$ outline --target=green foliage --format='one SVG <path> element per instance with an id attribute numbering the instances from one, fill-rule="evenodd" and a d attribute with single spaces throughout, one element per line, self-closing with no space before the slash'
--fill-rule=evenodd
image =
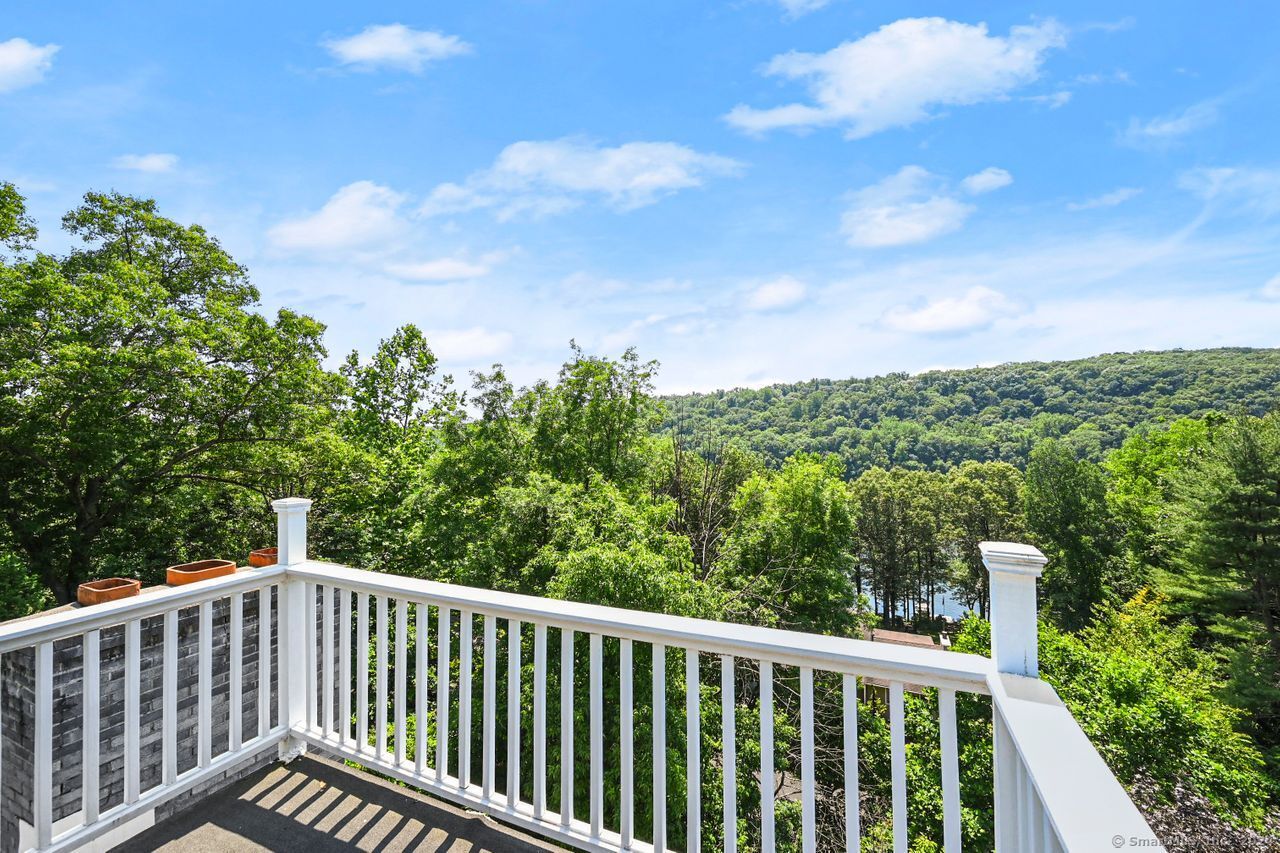
<path id="1" fill-rule="evenodd" d="M 859 623 L 859 593 L 848 570 L 852 529 L 851 509 L 838 460 L 799 455 L 788 460 L 776 474 L 755 473 L 740 486 L 733 502 L 734 525 L 726 539 L 716 578 L 750 610 L 751 621 L 812 632 L 849 635 Z"/>
<path id="2" fill-rule="evenodd" d="M 462 395 L 441 375 L 427 338 L 412 324 L 398 329 L 365 359 L 352 352 L 335 373 L 323 368 L 320 324 L 285 310 L 271 323 L 256 312 L 257 294 L 241 268 L 202 230 L 159 217 L 153 202 L 93 193 L 63 223 L 85 245 L 62 257 L 28 253 L 36 233 L 17 192 L 0 183 L 0 243 L 15 256 L 0 266 L 0 619 L 43 607 L 50 587 L 62 600 L 91 572 L 157 579 L 164 564 L 213 555 L 235 556 L 272 541 L 267 498 L 296 493 L 316 499 L 309 532 L 317 555 L 390 573 L 634 609 L 856 637 L 872 620 L 934 633 L 933 601 L 946 591 L 985 614 L 988 595 L 978 542 L 1032 538 L 1049 554 L 1040 660 L 1048 677 L 1117 773 L 1128 782 L 1140 771 L 1196 791 L 1234 821 L 1257 824 L 1272 795 L 1253 738 L 1280 767 L 1280 685 L 1276 632 L 1280 586 L 1280 416 L 1251 417 L 1277 402 L 1280 350 L 1220 350 L 1104 356 L 1072 362 L 824 382 L 676 398 L 671 421 L 651 387 L 656 366 L 629 350 L 617 359 L 588 355 L 575 346 L 556 378 L 517 390 L 497 365 Z M 685 799 L 685 654 L 676 648 L 655 664 L 646 643 L 633 648 L 636 743 L 652 739 L 652 667 L 665 668 L 668 813 L 677 815 Z M 912 850 L 937 850 L 941 840 L 936 694 L 928 689 L 905 700 Z M 958 695 L 964 840 L 971 849 L 992 845 L 990 702 Z M 841 676 L 815 671 L 817 820 L 822 844 L 843 844 Z M 860 737 L 864 850 L 891 848 L 887 709 L 875 689 L 863 685 Z M 738 660 L 734 678 L 741 815 L 758 810 L 759 684 L 758 663 Z M 721 798 L 719 668 L 701 661 L 702 812 L 717 815 Z M 798 671 L 774 667 L 775 767 L 793 785 L 800 766 Z M 636 826 L 652 819 L 652 757 L 636 750 Z M 618 700 L 622 644 L 606 637 L 601 662 L 606 705 Z M 798 848 L 799 803 L 782 797 L 776 805 L 779 849 Z M 509 623 L 498 620 L 498 718 L 505 719 Z M 525 625 L 520 713 L 531 726 L 532 628 Z M 577 696 L 588 692 L 589 638 L 580 633 L 571 648 Z M 968 618 L 955 645 L 959 652 L 985 650 L 987 623 Z M 587 703 L 573 707 L 576 754 L 589 754 Z M 606 767 L 618 766 L 619 735 L 616 714 L 605 721 Z M 434 720 L 409 718 L 407 736 L 434 749 Z M 587 761 L 575 763 L 578 815 L 588 809 Z M 759 828 L 744 816 L 736 830 L 743 850 L 759 847 Z M 547 672 L 553 696 L 567 673 L 550 653 Z M 1149 577 L 1170 600 L 1141 595 L 1121 605 Z M 604 791 L 605 822 L 617 820 L 618 788 Z M 453 714 L 458 714 L 459 660 L 449 662 Z M 558 763 L 550 762 L 549 807 L 558 810 Z M 671 845 L 684 845 L 684 828 L 673 819 Z M 1228 421 L 1211 412 L 1239 406 L 1243 414 Z M 723 841 L 709 820 L 704 846 Z M 466 634 L 453 622 L 454 650 Z"/>
<path id="3" fill-rule="evenodd" d="M 1257 416 L 1280 404 L 1280 349 L 1223 348 L 1210 350 L 1120 353 L 1064 362 L 1028 362 L 962 370 L 932 371 L 916 375 L 899 373 L 865 379 L 823 380 L 667 398 L 670 416 L 664 427 L 706 437 L 714 444 L 737 442 L 776 465 L 795 452 L 838 454 L 852 477 L 873 466 L 944 470 L 967 460 L 1009 462 L 1023 467 L 1033 446 L 1042 438 L 1061 438 L 1077 455 L 1095 462 L 1122 443 L 1134 427 L 1240 407 Z"/>
<path id="4" fill-rule="evenodd" d="M 36 575 L 29 571 L 25 563 L 18 555 L 0 550 L 0 621 L 23 617 L 39 611 L 47 607 L 52 602 L 52 596 L 49 590 L 42 585 Z"/>
<path id="5" fill-rule="evenodd" d="M 1025 506 L 1027 526 L 1050 560 L 1043 582 L 1045 604 L 1064 627 L 1074 629 L 1087 625 L 1095 606 L 1114 594 L 1112 587 L 1116 584 L 1114 558 L 1118 534 L 1107 509 L 1105 476 L 1097 465 L 1076 458 L 1075 453 L 1061 440 L 1047 439 L 1036 446 L 1031 455 L 1025 482 Z"/>
<path id="6" fill-rule="evenodd" d="M 166 496 L 190 487 L 219 482 L 252 483 L 257 448 L 296 438 L 327 413 L 329 383 L 320 367 L 322 327 L 310 318 L 282 310 L 273 324 L 252 310 L 258 295 L 239 266 L 198 226 L 185 227 L 157 215 L 154 203 L 114 194 L 91 194 L 63 220 L 64 229 L 86 244 L 63 257 L 44 255 L 0 265 L 0 511 L 13 543 L 59 600 L 69 600 L 78 582 L 94 574 L 104 532 L 133 524 Z"/>
<path id="7" fill-rule="evenodd" d="M 1215 658 L 1195 646 L 1191 625 L 1169 626 L 1164 619 L 1162 598 L 1144 590 L 1116 610 L 1105 613 L 1091 626 L 1073 635 L 1042 620 L 1039 633 L 1040 669 L 1118 778 L 1131 786 L 1141 773 L 1155 780 L 1166 799 L 1179 784 L 1207 798 L 1224 815 L 1242 825 L 1258 826 L 1275 789 L 1263 768 L 1262 757 L 1252 740 L 1237 729 L 1242 713 L 1224 700 Z M 965 621 L 954 647 L 956 651 L 987 654 L 990 646 L 990 624 L 975 617 Z"/>
<path id="8" fill-rule="evenodd" d="M 12 183 L 0 181 L 0 246 L 16 253 L 29 249 L 37 236 L 37 228 L 26 212 L 25 201 L 17 189 Z"/>

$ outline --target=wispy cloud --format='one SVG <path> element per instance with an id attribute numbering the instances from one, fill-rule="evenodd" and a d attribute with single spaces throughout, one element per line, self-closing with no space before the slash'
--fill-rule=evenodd
<path id="1" fill-rule="evenodd" d="M 1269 216 L 1280 215 L 1280 169 L 1249 167 L 1216 167 L 1191 169 L 1181 174 L 1178 182 L 1180 187 L 1209 202 L 1231 202 L 1231 212 Z"/>
<path id="2" fill-rule="evenodd" d="M 862 138 L 889 128 L 908 125 L 936 116 L 940 109 L 1002 99 L 1017 88 L 1036 79 L 1047 53 L 1066 44 L 1066 29 L 1053 20 L 1011 28 L 1008 36 L 990 36 L 985 24 L 971 25 L 936 17 L 902 19 L 886 25 L 875 32 L 821 54 L 792 52 L 775 56 L 764 69 L 765 74 L 806 82 L 812 101 L 761 109 L 739 104 L 725 117 L 732 125 L 752 134 L 780 128 L 804 129 L 817 126 L 842 125 L 848 138 Z"/>
<path id="3" fill-rule="evenodd" d="M 114 159 L 112 165 L 118 169 L 148 173 L 165 173 L 172 172 L 176 167 L 179 161 L 179 157 L 171 153 L 150 153 L 148 154 L 130 154 L 122 155 Z"/>
<path id="4" fill-rule="evenodd" d="M 1142 189 L 1133 187 L 1122 187 L 1079 202 L 1068 203 L 1067 209 L 1071 211 L 1080 211 L 1118 206 L 1142 193 Z"/>
<path id="5" fill-rule="evenodd" d="M 789 275 L 783 276 L 761 284 L 751 289 L 747 295 L 744 303 L 747 310 L 758 312 L 774 311 L 793 307 L 805 299 L 807 289 L 804 283 Z"/>
<path id="6" fill-rule="evenodd" d="M 404 195 L 370 181 L 360 181 L 342 187 L 316 212 L 282 221 L 268 231 L 268 237 L 273 246 L 283 251 L 326 251 L 369 247 L 385 242 L 403 233 L 406 224 L 397 213 L 405 200 Z"/>
<path id="7" fill-rule="evenodd" d="M 496 252 L 487 254 L 476 260 L 472 260 L 460 257 L 445 257 L 425 261 L 389 263 L 386 267 L 387 273 L 399 279 L 416 282 L 431 283 L 453 282 L 481 278 L 490 274 L 494 264 L 505 258 L 505 253 Z"/>
<path id="8" fill-rule="evenodd" d="M 957 297 L 936 298 L 923 304 L 894 306 L 883 316 L 883 326 L 896 331 L 929 334 L 965 332 L 987 327 L 999 318 L 1013 316 L 1021 312 L 1021 308 L 1004 294 L 986 286 L 976 286 Z"/>
<path id="9" fill-rule="evenodd" d="M 343 38 L 327 40 L 321 43 L 339 63 L 360 70 L 372 70 L 378 68 L 389 68 L 420 73 L 429 63 L 469 53 L 473 47 L 458 37 L 434 31 L 418 30 L 397 23 L 385 25 L 370 25 L 358 34 Z"/>
<path id="10" fill-rule="evenodd" d="M 523 216 L 534 218 L 565 212 L 589 199 L 601 199 L 613 208 L 624 211 L 646 206 L 673 192 L 701 186 L 709 177 L 738 174 L 743 165 L 729 158 L 700 152 L 672 142 L 630 142 L 612 148 L 570 138 L 550 141 L 521 141 L 505 147 L 491 166 L 468 177 L 463 183 L 443 183 L 434 189 L 419 210 L 423 216 L 443 215 L 491 207 L 501 221 Z"/>
<path id="11" fill-rule="evenodd" d="M 833 0 L 775 0 L 781 6 L 789 18 L 797 18 L 823 8 L 830 4 Z"/>
<path id="12" fill-rule="evenodd" d="M 1012 175 L 1006 170 L 998 167 L 988 167 L 979 172 L 971 175 L 962 180 L 960 184 L 962 190 L 972 195 L 983 194 L 1011 185 L 1013 181 Z"/>
<path id="13" fill-rule="evenodd" d="M 1194 104 L 1179 111 L 1148 119 L 1131 118 L 1128 125 L 1119 135 L 1119 142 L 1130 147 L 1144 149 L 1168 147 L 1187 135 L 1216 123 L 1219 113 L 1219 99 L 1212 99 Z"/>
<path id="14" fill-rule="evenodd" d="M 52 65 L 54 55 L 61 49 L 57 44 L 36 45 L 22 38 L 15 37 L 0 43 L 0 93 L 10 92 L 36 84 L 42 80 Z"/>
<path id="15" fill-rule="evenodd" d="M 960 200 L 943 179 L 916 165 L 911 165 L 884 179 L 853 194 L 851 203 L 842 216 L 842 231 L 850 245 L 871 248 L 898 246 L 924 242 L 958 230 L 976 209 L 975 205 Z M 1012 183 L 1012 176 L 1003 169 L 990 167 L 961 180 L 959 189 L 971 195 L 993 191 Z"/>
<path id="16" fill-rule="evenodd" d="M 433 351 L 443 360 L 458 362 L 472 362 L 482 359 L 497 358 L 510 348 L 513 338 L 509 332 L 489 329 L 481 326 L 475 326 L 469 328 L 428 331 L 426 337 Z"/>
<path id="17" fill-rule="evenodd" d="M 1267 299 L 1280 300 L 1280 274 L 1277 274 L 1264 283 L 1260 291 L 1260 295 Z"/>

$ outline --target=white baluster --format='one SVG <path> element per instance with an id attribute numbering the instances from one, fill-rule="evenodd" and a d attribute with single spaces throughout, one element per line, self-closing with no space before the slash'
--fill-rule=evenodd
<path id="1" fill-rule="evenodd" d="M 855 675 L 845 674 L 842 679 L 843 707 L 843 756 L 845 808 L 846 850 L 850 853 L 857 853 L 860 849 L 860 799 L 858 753 L 857 683 Z"/>
<path id="2" fill-rule="evenodd" d="M 164 621 L 162 689 L 162 759 L 163 763 L 162 780 L 165 785 L 173 785 L 177 778 L 177 715 L 179 619 L 178 610 L 170 610 L 165 614 Z"/>
<path id="3" fill-rule="evenodd" d="M 82 715 L 83 719 L 83 735 L 82 809 L 86 826 L 98 821 L 100 801 L 99 781 L 100 769 L 100 631 L 92 630 L 85 633 L 82 639 L 83 671 Z"/>
<path id="4" fill-rule="evenodd" d="M 561 826 L 566 827 L 571 826 L 574 808 L 573 800 L 574 794 L 574 745 L 573 741 L 574 719 L 573 697 L 574 693 L 574 631 L 564 627 L 561 631 L 561 786 Z"/>
<path id="5" fill-rule="evenodd" d="M 199 607 L 198 662 L 198 765 L 202 768 L 207 767 L 212 759 L 212 715 L 212 601 L 204 601 Z M 126 744 L 126 761 L 129 749 Z"/>
<path id="6" fill-rule="evenodd" d="M 305 687 L 305 697 L 306 705 L 305 724 L 308 731 L 312 731 L 318 728 L 319 718 L 317 708 L 318 697 L 317 674 L 317 644 L 319 640 L 319 627 L 316 621 L 316 607 L 317 601 L 316 584 L 308 582 L 305 586 L 305 610 L 303 618 L 304 632 L 303 648 L 306 672 Z"/>
<path id="7" fill-rule="evenodd" d="M 388 634 L 388 602 L 386 596 L 378 595 L 376 599 L 375 628 L 376 635 L 375 648 L 375 692 L 376 696 L 374 733 L 375 739 L 374 753 L 377 759 L 381 760 L 385 758 L 387 735 L 387 683 L 388 665 L 387 656 Z"/>
<path id="8" fill-rule="evenodd" d="M 235 753 L 240 750 L 243 740 L 243 711 L 242 702 L 243 686 L 242 682 L 243 670 L 243 595 L 237 592 L 230 595 L 229 647 L 229 706 L 228 751 Z"/>
<path id="9" fill-rule="evenodd" d="M 904 697 L 904 684 L 894 681 L 889 686 L 891 749 L 892 818 L 895 853 L 907 853 L 907 831 L 908 827 L 907 812 L 905 764 Z"/>
<path id="10" fill-rule="evenodd" d="M 762 852 L 769 853 L 775 849 L 775 814 L 774 797 L 775 783 L 774 760 L 774 720 L 772 664 L 770 661 L 760 661 L 760 748 L 761 828 Z"/>
<path id="11" fill-rule="evenodd" d="M 429 744 L 426 735 L 429 723 L 429 664 L 430 650 L 429 627 L 430 623 L 429 606 L 426 602 L 417 602 L 415 606 L 415 625 L 416 643 L 415 666 L 415 770 L 418 775 L 424 775 Z"/>
<path id="12" fill-rule="evenodd" d="M 334 635 L 334 590 L 332 584 L 326 584 L 323 591 L 321 628 L 323 633 L 322 642 L 322 678 L 321 719 L 323 730 L 323 736 L 328 737 L 334 730 Z"/>
<path id="13" fill-rule="evenodd" d="M 589 723 L 590 757 L 589 768 L 590 776 L 589 789 L 591 838 L 598 839 L 602 830 L 603 810 L 603 713 L 602 690 L 602 636 L 593 632 L 589 637 L 589 688 L 590 718 Z"/>
<path id="14" fill-rule="evenodd" d="M 958 756 L 956 724 L 956 701 L 954 689 L 938 688 L 938 694 L 944 824 L 944 850 L 948 853 L 959 853 L 961 844 L 961 810 L 959 789 Z"/>
<path id="15" fill-rule="evenodd" d="M 449 749 L 450 714 L 451 624 L 451 609 L 441 605 L 437 610 L 437 639 L 438 647 L 437 670 L 436 729 L 436 755 L 435 774 L 437 781 L 443 782 L 447 773 Z"/>
<path id="16" fill-rule="evenodd" d="M 634 745 L 633 722 L 633 681 L 632 640 L 621 638 L 619 650 L 620 696 L 619 728 L 620 736 L 620 836 L 623 850 L 630 849 L 633 841 L 634 803 L 633 785 L 634 781 L 633 751 Z"/>
<path id="17" fill-rule="evenodd" d="M 495 742 L 496 686 L 496 625 L 494 617 L 488 615 L 484 616 L 484 638 L 482 684 L 483 696 L 482 719 L 482 795 L 484 802 L 489 802 L 493 794 L 495 782 Z"/>
<path id="18" fill-rule="evenodd" d="M 547 630 L 545 624 L 537 623 L 534 630 L 534 722 L 533 745 L 533 812 L 535 820 L 543 820 L 546 807 L 546 684 L 547 677 L 546 654 Z"/>
<path id="19" fill-rule="evenodd" d="M 471 772 L 471 755 L 473 715 L 472 706 L 473 630 L 474 614 L 469 611 L 460 611 L 460 627 L 459 656 L 460 662 L 458 740 L 458 771 L 459 788 L 465 791 L 470 786 Z"/>
<path id="20" fill-rule="evenodd" d="M 53 708 L 53 645 L 51 641 L 44 641 L 35 646 L 35 686 L 34 757 L 33 780 L 34 786 L 33 819 L 36 831 L 37 848 L 45 848 L 51 844 L 53 819 L 52 812 L 53 771 L 52 766 Z"/>
<path id="21" fill-rule="evenodd" d="M 728 655 L 721 655 L 721 691 L 723 758 L 723 799 L 724 845 L 725 853 L 735 853 L 737 844 L 736 762 L 735 681 L 734 658 Z"/>
<path id="22" fill-rule="evenodd" d="M 653 827 L 654 849 L 660 853 L 666 849 L 667 830 L 666 821 L 666 696 L 665 681 L 666 647 L 661 644 L 652 644 L 652 652 L 653 778 Z"/>
<path id="23" fill-rule="evenodd" d="M 814 759 L 813 675 L 812 668 L 801 667 L 799 671 L 800 676 L 801 708 L 801 750 L 802 850 L 806 853 L 813 853 L 816 847 Z"/>
<path id="24" fill-rule="evenodd" d="M 263 587 L 258 593 L 258 737 L 265 737 L 270 728 L 271 664 L 271 643 L 270 639 L 271 617 L 270 587 Z M 175 613 L 174 634 L 176 646 L 176 615 Z M 166 630 L 168 625 L 168 614 L 166 614 Z M 174 685 L 176 691 L 176 675 Z"/>
<path id="25" fill-rule="evenodd" d="M 508 755 L 507 760 L 507 809 L 515 810 L 520 800 L 520 753 L 521 693 L 521 624 L 519 620 L 508 620 L 507 722 Z"/>
<path id="26" fill-rule="evenodd" d="M 356 728 L 357 749 L 364 752 L 368 747 L 368 731 L 369 709 L 368 705 L 369 657 L 369 635 L 368 612 L 369 595 L 360 591 L 357 602 L 357 623 L 356 636 L 357 644 Z"/>
<path id="27" fill-rule="evenodd" d="M 394 762 L 398 768 L 405 761 L 406 749 L 406 734 L 407 714 L 406 705 L 408 658 L 407 624 L 408 614 L 408 601 L 401 597 L 396 603 L 395 644 L 395 688 L 394 705 L 395 721 Z"/>
<path id="28" fill-rule="evenodd" d="M 347 746 L 351 738 L 351 694 L 352 688 L 351 675 L 351 652 L 352 618 L 351 591 L 339 588 L 339 642 L 338 691 L 339 695 L 338 738 L 340 745 Z"/>
<path id="29" fill-rule="evenodd" d="M 694 649 L 686 649 L 686 740 L 687 800 L 686 805 L 688 850 L 693 851 L 700 850 L 701 836 L 700 699 L 699 652 Z"/>

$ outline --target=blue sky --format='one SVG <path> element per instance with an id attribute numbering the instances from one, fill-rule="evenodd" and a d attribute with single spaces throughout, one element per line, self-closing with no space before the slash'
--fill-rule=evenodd
<path id="1" fill-rule="evenodd" d="M 660 390 L 681 391 L 1153 348 L 1280 344 L 1280 17 L 1272 3 L 879 3 L 830 0 L 304 4 L 7 2 L 0 23 L 0 178 L 18 183 L 43 227 L 42 249 L 65 248 L 56 221 L 89 188 L 156 197 L 167 216 L 206 225 L 249 270 L 268 311 L 288 305 L 326 321 L 331 355 L 368 351 L 402 322 L 420 325 L 455 376 L 502 361 L 521 383 L 553 374 L 574 338 L 589 351 L 617 354 L 628 345 L 661 362 Z"/>

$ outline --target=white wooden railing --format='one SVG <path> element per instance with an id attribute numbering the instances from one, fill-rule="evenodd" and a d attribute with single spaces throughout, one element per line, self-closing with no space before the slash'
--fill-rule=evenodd
<path id="1" fill-rule="evenodd" d="M 1035 584 L 1045 559 L 1029 547 L 986 542 L 982 549 L 991 575 L 993 658 L 602 607 L 423 581 L 306 559 L 306 499 L 277 500 L 279 565 L 88 609 L 0 626 L 0 652 L 36 648 L 36 848 L 71 849 L 220 771 L 276 746 L 285 760 L 310 748 L 334 754 L 544 837 L 586 850 L 665 851 L 679 834 L 690 851 L 715 833 L 725 851 L 735 851 L 742 826 L 765 851 L 775 847 L 775 796 L 800 799 L 800 849 L 859 848 L 858 690 L 860 678 L 884 682 L 889 714 L 893 848 L 906 853 L 908 824 L 904 695 L 911 684 L 936 689 L 945 850 L 958 851 L 962 840 L 956 693 L 990 696 L 994 726 L 996 837 L 998 850 L 1114 850 L 1113 839 L 1154 839 L 1150 829 L 1052 689 L 1036 677 Z M 84 773 L 85 807 L 81 824 L 55 835 L 49 799 L 51 658 L 54 640 L 82 635 L 88 650 L 102 626 L 126 625 L 126 801 L 98 814 L 94 773 Z M 137 778 L 137 627 L 145 617 L 164 614 L 167 651 L 180 608 L 201 607 L 199 766 L 179 776 L 173 763 L 175 668 L 165 651 L 165 771 L 161 784 L 144 793 L 128 780 Z M 225 753 L 209 754 L 209 611 L 216 599 L 231 598 L 232 718 L 237 720 L 239 600 L 248 593 L 267 603 L 278 588 L 278 724 L 273 728 L 261 689 L 258 735 L 243 741 L 234 723 Z M 823 801 L 843 808 L 842 832 L 820 838 L 815 753 L 815 677 L 828 686 L 818 716 L 840 724 L 842 785 Z M 776 794 L 774 689 L 798 685 L 799 770 L 796 790 Z M 759 767 L 743 768 L 738 755 L 738 688 L 749 682 L 759 714 Z M 647 728 L 648 796 L 642 805 L 652 820 L 637 826 L 637 724 Z M 668 808 L 668 755 L 683 748 L 685 802 L 682 809 Z M 711 766 L 720 777 L 721 814 L 703 814 L 704 770 Z M 738 807 L 738 773 L 757 775 L 760 804 L 749 811 Z M 85 766 L 95 765 L 97 725 L 85 716 Z M 719 746 L 709 737 L 702 707 L 719 705 Z M 585 715 L 587 755 L 575 755 L 574 727 Z M 668 732 L 669 711 L 682 706 L 685 732 Z M 259 654 L 261 684 L 272 678 Z M 506 727 L 501 755 L 498 726 Z M 573 788 L 585 776 L 586 792 Z"/>
<path id="2" fill-rule="evenodd" d="M 33 775 L 31 813 L 35 850 L 74 850 L 201 783 L 274 747 L 289 734 L 286 725 L 271 726 L 270 689 L 258 690 L 257 727 L 252 737 L 244 738 L 241 679 L 244 673 L 242 615 L 245 597 L 256 596 L 260 614 L 259 627 L 258 684 L 271 685 L 271 592 L 286 576 L 282 566 L 272 566 L 185 586 L 149 591 L 143 595 L 78 610 L 58 612 L 0 625 L 0 654 L 34 651 Z M 54 780 L 54 644 L 78 639 L 83 660 L 78 687 L 81 694 L 81 807 L 77 818 L 59 820 L 55 831 L 54 794 L 66 780 Z M 159 617 L 163 621 L 161 769 L 158 784 L 142 791 L 140 728 L 141 629 L 143 621 Z M 195 767 L 178 772 L 178 621 L 180 612 L 194 607 L 198 613 L 197 692 L 198 743 Z M 228 726 L 227 747 L 215 755 L 212 740 L 213 604 L 225 598 L 230 600 Z M 104 811 L 100 804 L 101 734 L 104 717 L 121 711 L 123 718 L 123 798 Z M 119 626 L 124 630 L 123 707 L 103 709 L 100 672 L 101 631 Z M 0 803 L 0 808 L 14 808 L 17 803 Z"/>

